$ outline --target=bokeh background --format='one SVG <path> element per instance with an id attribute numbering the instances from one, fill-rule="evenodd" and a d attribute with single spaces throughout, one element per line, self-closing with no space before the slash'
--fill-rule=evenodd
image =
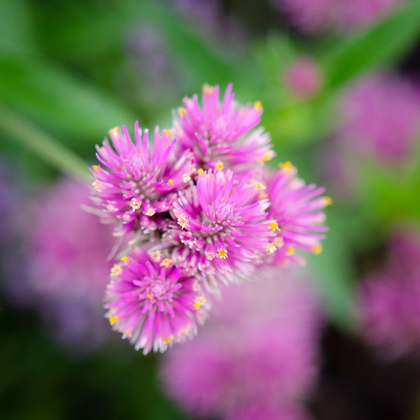
<path id="1" fill-rule="evenodd" d="M 33 0 L 1 0 L 0 13 L 0 419 L 225 419 L 420 420 L 420 0 L 414 0 Z M 141 355 L 112 331 L 103 316 L 102 299 L 110 268 L 107 258 L 113 247 L 107 226 L 99 225 L 95 216 L 80 208 L 89 204 L 89 192 L 83 175 L 94 160 L 94 148 L 115 125 L 171 126 L 171 110 L 180 105 L 182 98 L 200 92 L 204 83 L 219 84 L 223 90 L 230 81 L 240 103 L 261 101 L 264 108 L 262 124 L 271 134 L 277 155 L 272 164 L 291 160 L 306 181 L 325 185 L 334 204 L 327 209 L 328 236 L 321 254 L 310 258 L 298 276 L 276 272 L 279 281 L 265 290 L 231 293 L 220 305 L 213 320 L 194 341 L 160 355 Z M 278 410 L 266 406 L 268 394 Z"/>

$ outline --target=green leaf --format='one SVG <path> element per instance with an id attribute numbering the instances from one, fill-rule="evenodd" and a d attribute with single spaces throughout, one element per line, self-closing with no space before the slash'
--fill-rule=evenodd
<path id="1" fill-rule="evenodd" d="M 114 126 L 125 124 L 132 125 L 135 120 L 134 116 L 106 93 L 101 91 L 53 64 L 39 59 L 26 59 L 21 57 L 11 58 L 0 57 L 0 100 L 36 120 L 48 129 L 63 136 L 70 136 L 81 140 L 100 139 Z"/>
<path id="2" fill-rule="evenodd" d="M 416 0 L 412 1 L 403 6 L 394 14 L 367 32 L 360 33 L 350 38 L 346 39 L 330 52 L 324 59 L 324 67 L 326 71 L 326 78 L 330 88 L 335 88 L 352 78 L 363 72 L 374 70 L 393 63 L 406 53 L 415 43 L 420 32 L 420 1 Z"/>

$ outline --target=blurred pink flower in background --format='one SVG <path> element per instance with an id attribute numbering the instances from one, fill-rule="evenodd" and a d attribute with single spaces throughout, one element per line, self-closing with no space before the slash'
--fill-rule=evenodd
<path id="1" fill-rule="evenodd" d="M 274 4 L 283 11 L 290 20 L 302 30 L 309 33 L 322 32 L 332 30 L 343 32 L 360 29 L 374 24 L 393 12 L 399 5 L 405 2 L 405 0 L 273 0 Z"/>
<path id="2" fill-rule="evenodd" d="M 28 248 L 30 271 L 30 282 L 29 287 L 34 295 L 34 303 L 41 302 L 41 309 L 47 321 L 56 331 L 57 336 L 70 344 L 79 344 L 84 348 L 101 341 L 108 335 L 109 326 L 104 318 L 103 301 L 111 264 L 107 259 L 113 248 L 115 241 L 112 236 L 111 228 L 98 222 L 98 217 L 82 209 L 81 205 L 90 203 L 88 186 L 71 179 L 65 179 L 52 186 L 36 204 L 34 217 L 31 221 L 30 235 Z"/>
<path id="3" fill-rule="evenodd" d="M 194 340 L 176 348 L 164 356 L 161 374 L 168 393 L 184 409 L 195 416 L 216 416 L 227 420 L 259 419 L 303 419 L 307 417 L 301 402 L 308 393 L 316 378 L 319 370 L 318 349 L 322 319 L 317 299 L 312 289 L 301 279 L 292 274 L 270 269 L 263 271 L 258 282 L 230 286 L 223 289 L 223 300 L 215 304 L 213 316 Z"/>
<path id="4" fill-rule="evenodd" d="M 301 56 L 286 66 L 283 76 L 283 80 L 287 87 L 294 95 L 303 99 L 310 99 L 317 95 L 322 86 L 322 78 L 318 64 L 310 57 Z"/>
<path id="5" fill-rule="evenodd" d="M 382 268 L 373 272 L 365 278 L 359 288 L 360 329 L 366 341 L 376 348 L 383 354 L 389 357 L 396 357 L 420 350 L 420 230 L 404 228 L 393 233 L 389 240 L 387 250 L 387 259 Z"/>

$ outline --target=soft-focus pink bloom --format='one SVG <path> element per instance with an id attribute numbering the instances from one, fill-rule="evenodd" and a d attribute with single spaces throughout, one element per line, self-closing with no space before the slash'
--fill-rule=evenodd
<path id="1" fill-rule="evenodd" d="M 364 280 L 359 289 L 359 299 L 361 319 L 360 328 L 366 340 L 386 355 L 395 357 L 419 350 L 420 346 L 420 247 L 420 233 L 416 230 L 403 229 L 392 236 L 389 242 L 387 260 L 383 267 L 369 275 Z"/>
<path id="2" fill-rule="evenodd" d="M 175 136 L 183 148 L 191 150 L 195 157 L 198 167 L 205 169 L 216 169 L 221 165 L 228 169 L 236 171 L 260 167 L 262 162 L 268 161 L 275 156 L 269 136 L 262 128 L 254 129 L 259 123 L 263 110 L 259 102 L 242 106 L 235 101 L 232 91 L 232 85 L 228 85 L 222 101 L 219 97 L 219 86 L 212 86 L 204 85 L 203 90 L 202 107 L 199 103 L 197 95 L 184 99 L 185 108 L 178 109 L 179 118 L 175 123 Z"/>
<path id="3" fill-rule="evenodd" d="M 340 140 L 347 142 L 346 148 L 354 154 L 367 153 L 385 162 L 397 162 L 407 158 L 412 151 L 415 136 L 420 134 L 420 93 L 410 81 L 397 76 L 378 74 L 359 80 L 347 88 L 341 103 L 342 120 L 342 126 L 338 133 Z"/>
<path id="4" fill-rule="evenodd" d="M 322 78 L 318 64 L 314 60 L 309 57 L 299 57 L 294 61 L 287 65 L 284 72 L 283 77 L 284 82 L 289 90 L 298 97 L 305 99 L 310 99 L 317 95 L 322 86 Z"/>
<path id="5" fill-rule="evenodd" d="M 122 332 L 124 338 L 128 338 L 137 350 L 142 348 L 145 355 L 153 349 L 153 351 L 164 351 L 175 343 L 181 342 L 197 333 L 197 323 L 202 323 L 206 317 L 206 312 L 205 308 L 206 300 L 197 281 L 183 274 L 181 267 L 176 266 L 168 259 L 158 257 L 154 254 L 149 255 L 144 249 L 138 248 L 132 254 L 113 266 L 111 273 L 112 280 L 107 289 L 107 302 L 106 306 L 109 310 L 107 316 L 115 330 Z"/>
<path id="6" fill-rule="evenodd" d="M 301 30 L 309 33 L 333 30 L 344 32 L 359 29 L 373 25 L 391 13 L 401 4 L 406 0 L 298 0 L 272 0 Z"/>
<path id="7" fill-rule="evenodd" d="M 195 340 L 178 347 L 164 357 L 161 374 L 169 395 L 175 399 L 182 408 L 196 416 L 220 417 L 228 420 L 251 419 L 299 419 L 306 418 L 300 406 L 300 401 L 305 398 L 318 374 L 318 345 L 321 319 L 318 303 L 312 289 L 300 279 L 280 271 L 264 271 L 259 274 L 259 281 L 230 287 L 223 290 L 223 301 L 216 303 L 212 317 Z"/>
<path id="8" fill-rule="evenodd" d="M 58 334 L 73 340 L 75 331 L 83 330 L 83 337 L 78 337 L 89 343 L 89 335 L 94 337 L 101 328 L 104 336 L 106 324 L 103 319 L 103 299 L 111 265 L 107 260 L 115 241 L 112 236 L 110 227 L 99 224 L 98 218 L 82 209 L 81 204 L 89 204 L 89 187 L 70 179 L 65 179 L 55 185 L 37 202 L 30 232 L 29 255 L 29 264 L 31 269 L 30 288 L 40 301 L 48 316 L 57 324 Z M 89 314 L 81 325 L 77 316 L 67 316 L 71 311 L 70 307 L 79 307 L 79 313 Z"/>

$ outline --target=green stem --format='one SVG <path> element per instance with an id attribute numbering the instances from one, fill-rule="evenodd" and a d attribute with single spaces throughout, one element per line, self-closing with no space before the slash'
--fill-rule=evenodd
<path id="1" fill-rule="evenodd" d="M 6 107 L 0 105 L 0 130 L 5 134 L 8 139 L 16 141 L 34 152 L 42 159 L 59 170 L 80 178 L 85 181 L 90 179 L 89 177 L 88 164 L 83 161 L 79 156 L 33 124 Z"/>

